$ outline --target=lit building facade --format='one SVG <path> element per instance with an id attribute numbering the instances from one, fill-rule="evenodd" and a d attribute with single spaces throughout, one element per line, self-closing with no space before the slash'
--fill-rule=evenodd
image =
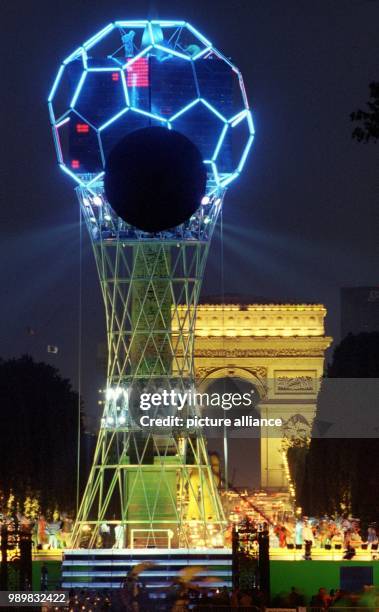
<path id="1" fill-rule="evenodd" d="M 309 433 L 316 410 L 316 404 L 320 381 L 324 370 L 325 352 L 332 342 L 332 338 L 325 335 L 325 323 L 326 309 L 322 304 L 283 304 L 235 303 L 229 304 L 213 303 L 199 305 L 197 313 L 195 340 L 195 373 L 201 389 L 206 390 L 215 379 L 233 378 L 249 382 L 256 390 L 259 396 L 258 409 L 262 418 L 282 418 L 287 429 L 300 423 Z M 280 490 L 288 487 L 286 468 L 283 458 L 283 442 L 284 432 L 261 428 L 261 487 L 270 490 Z"/>

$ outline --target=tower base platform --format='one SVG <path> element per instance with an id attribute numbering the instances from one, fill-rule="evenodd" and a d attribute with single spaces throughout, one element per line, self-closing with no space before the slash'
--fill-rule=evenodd
<path id="1" fill-rule="evenodd" d="M 155 565 L 139 574 L 138 582 L 142 583 L 149 589 L 167 589 L 172 585 L 182 569 L 197 566 L 201 568 L 192 583 L 199 586 L 203 584 L 210 588 L 232 587 L 232 550 L 228 548 L 212 549 L 155 549 L 85 549 L 65 550 L 63 555 L 62 568 L 62 588 L 120 589 L 129 572 L 137 565 L 143 563 L 151 563 Z"/>

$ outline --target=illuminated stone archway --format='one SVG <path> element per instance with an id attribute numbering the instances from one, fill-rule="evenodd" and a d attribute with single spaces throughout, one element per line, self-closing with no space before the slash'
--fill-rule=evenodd
<path id="1" fill-rule="evenodd" d="M 260 396 L 260 413 L 263 418 L 283 418 L 287 423 L 291 419 L 297 421 L 298 414 L 310 427 L 314 418 L 319 384 L 324 368 L 324 353 L 333 340 L 325 335 L 324 322 L 326 310 L 322 304 L 277 304 L 237 303 L 223 304 L 219 303 L 201 304 L 198 309 L 195 338 L 195 369 L 197 379 L 204 390 L 213 379 L 229 377 L 241 378 L 256 386 Z M 287 479 L 283 463 L 282 446 L 283 436 L 281 431 L 274 437 L 263 429 L 261 433 L 261 487 L 270 490 L 287 489 Z"/>
<path id="2" fill-rule="evenodd" d="M 255 488 L 260 482 L 259 472 L 260 460 L 260 434 L 259 429 L 251 428 L 247 436 L 245 427 L 237 427 L 236 423 L 243 415 L 253 419 L 259 418 L 259 400 L 266 395 L 265 385 L 259 373 L 250 368 L 229 368 L 221 367 L 205 373 L 205 378 L 197 380 L 197 389 L 202 395 L 202 415 L 218 419 L 226 418 L 233 423 L 233 427 L 220 427 L 216 429 L 209 427 L 204 429 L 209 451 L 217 454 L 222 460 L 223 467 L 221 480 L 223 488 L 228 489 L 248 483 Z M 245 397 L 249 401 L 249 405 L 238 405 Z M 232 405 L 231 398 L 239 397 L 241 401 Z M 207 409 L 207 401 L 204 396 L 213 402 Z M 215 402 L 215 396 L 220 400 Z"/>
<path id="3" fill-rule="evenodd" d="M 198 366 L 199 358 L 198 360 L 197 353 L 198 341 L 196 341 L 195 356 L 195 365 L 198 384 L 201 391 L 206 391 L 213 380 L 228 378 L 240 379 L 251 384 L 256 388 L 260 398 L 266 397 L 267 389 L 266 382 L 267 372 L 266 368 L 239 367 L 223 366 L 216 367 Z"/>

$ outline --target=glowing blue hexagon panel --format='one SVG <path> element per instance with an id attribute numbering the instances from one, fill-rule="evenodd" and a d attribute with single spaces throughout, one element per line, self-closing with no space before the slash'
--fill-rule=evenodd
<path id="1" fill-rule="evenodd" d="M 254 138 L 254 128 L 241 73 L 236 66 L 216 49 L 209 40 L 188 23 L 182 21 L 152 20 L 126 21 L 110 23 L 80 46 L 65 59 L 59 69 L 48 98 L 49 109 L 59 165 L 78 183 L 88 187 L 102 177 L 107 157 L 113 146 L 128 133 L 139 128 L 158 125 L 182 132 L 197 145 L 202 154 L 208 177 L 206 196 L 225 189 L 242 171 Z M 238 134 L 236 146 L 232 146 L 233 137 Z"/>

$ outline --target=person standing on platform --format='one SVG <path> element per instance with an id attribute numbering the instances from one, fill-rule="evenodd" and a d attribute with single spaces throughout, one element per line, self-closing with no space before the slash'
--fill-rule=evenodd
<path id="1" fill-rule="evenodd" d="M 124 526 L 120 524 L 116 525 L 114 530 L 115 532 L 115 541 L 114 548 L 118 549 L 122 549 L 125 547 L 124 544 Z"/>
<path id="2" fill-rule="evenodd" d="M 102 547 L 106 549 L 111 547 L 111 530 L 110 525 L 109 525 L 105 522 L 101 524 L 100 529 L 100 533 L 101 537 Z"/>
<path id="3" fill-rule="evenodd" d="M 58 547 L 58 534 L 60 530 L 61 524 L 59 521 L 54 520 L 47 524 L 47 528 L 46 530 L 48 534 L 48 544 L 50 549 L 57 549 Z"/>
<path id="4" fill-rule="evenodd" d="M 46 531 L 47 523 L 45 519 L 44 515 L 41 515 L 38 520 L 37 535 L 37 543 L 38 541 L 37 547 L 38 549 L 42 549 L 47 539 Z"/>
<path id="5" fill-rule="evenodd" d="M 304 525 L 302 531 L 302 535 L 304 543 L 305 549 L 304 560 L 312 560 L 311 553 L 312 546 L 314 543 L 314 535 L 311 526 L 307 520 L 305 520 Z"/>
<path id="6" fill-rule="evenodd" d="M 303 523 L 301 520 L 297 520 L 295 528 L 295 545 L 298 546 L 302 547 L 303 543 Z"/>

